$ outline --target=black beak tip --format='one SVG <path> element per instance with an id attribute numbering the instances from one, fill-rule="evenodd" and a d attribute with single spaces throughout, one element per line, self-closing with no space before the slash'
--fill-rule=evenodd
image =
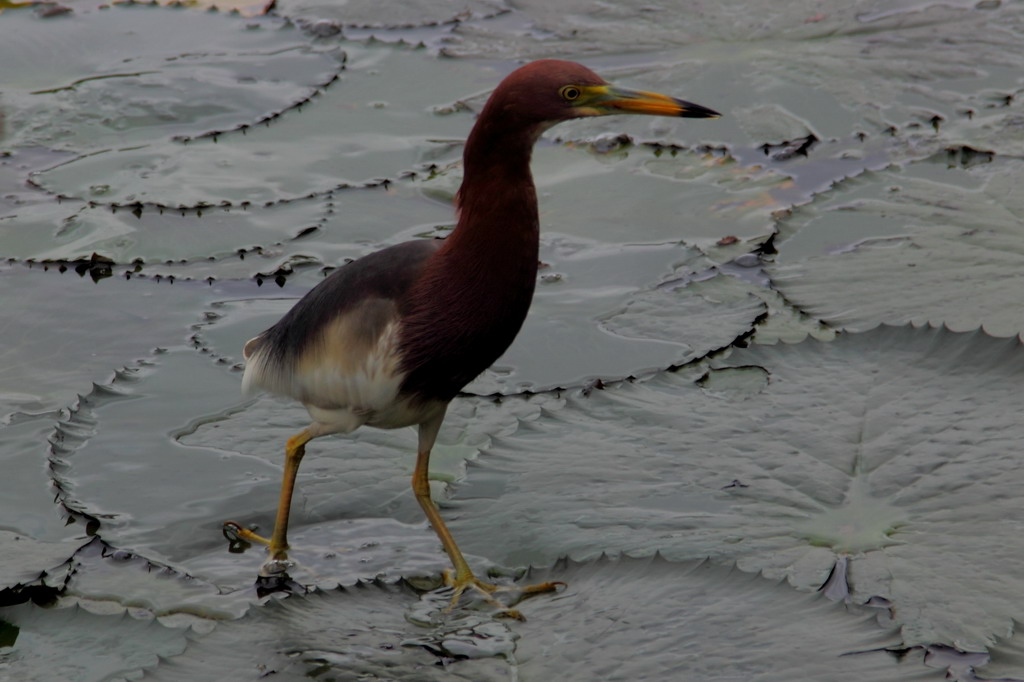
<path id="1" fill-rule="evenodd" d="M 681 117 L 692 118 L 718 118 L 722 116 L 719 112 L 698 104 L 687 102 L 685 107 L 680 114 Z"/>

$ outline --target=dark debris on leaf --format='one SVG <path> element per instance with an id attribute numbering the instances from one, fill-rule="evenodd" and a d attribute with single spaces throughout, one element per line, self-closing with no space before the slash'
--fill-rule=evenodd
<path id="1" fill-rule="evenodd" d="M 54 2 L 46 2 L 38 5 L 34 11 L 37 16 L 42 19 L 48 19 L 62 16 L 73 13 L 74 9 Z"/>
<path id="2" fill-rule="evenodd" d="M 17 555 L 6 567 L 4 585 L 0 592 L 0 608 L 29 602 L 41 606 L 50 605 L 64 593 L 74 572 L 74 556 L 83 545 L 81 539 L 71 538 L 59 543 L 38 542 L 26 537 L 4 532 L 4 551 Z"/>
<path id="3" fill-rule="evenodd" d="M 30 268 L 37 264 L 41 265 L 44 271 L 48 271 L 53 266 L 61 275 L 71 269 L 82 278 L 88 275 L 93 282 L 97 282 L 101 280 L 112 276 L 115 262 L 110 258 L 94 252 L 87 258 L 72 260 L 45 260 L 37 261 L 33 259 L 24 261 Z M 9 262 L 16 262 L 12 258 Z"/>
<path id="4" fill-rule="evenodd" d="M 27 584 L 19 584 L 0 591 L 0 608 L 26 603 L 30 601 L 37 606 L 47 606 L 55 602 L 63 591 L 63 587 L 54 587 L 43 583 L 44 574 L 39 581 Z"/>
<path id="5" fill-rule="evenodd" d="M 282 593 L 292 595 L 304 595 L 309 592 L 305 587 L 294 580 L 286 572 L 272 575 L 261 575 L 257 576 L 254 585 L 257 596 L 261 598 L 274 594 Z"/>
<path id="6" fill-rule="evenodd" d="M 773 161 L 787 161 L 799 156 L 807 157 L 811 148 L 812 148 L 821 140 L 814 134 L 810 132 L 807 136 L 777 143 L 764 143 L 759 147 L 766 156 L 770 156 Z"/>
<path id="7" fill-rule="evenodd" d="M 978 165 L 990 163 L 995 159 L 996 154 L 994 151 L 977 149 L 968 145 L 960 145 L 946 148 L 946 162 L 948 168 L 970 168 Z"/>

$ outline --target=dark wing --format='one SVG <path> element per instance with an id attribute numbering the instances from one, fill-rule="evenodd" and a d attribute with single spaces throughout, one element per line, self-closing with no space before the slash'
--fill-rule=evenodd
<path id="1" fill-rule="evenodd" d="M 291 396 L 303 402 L 329 407 L 376 402 L 371 394 L 383 390 L 398 366 L 397 348 L 398 314 L 404 298 L 423 271 L 423 266 L 440 245 L 441 241 L 424 239 L 406 242 L 375 252 L 341 267 L 304 296 L 280 321 L 244 345 L 244 353 L 247 363 L 243 384 L 244 393 L 260 389 Z"/>

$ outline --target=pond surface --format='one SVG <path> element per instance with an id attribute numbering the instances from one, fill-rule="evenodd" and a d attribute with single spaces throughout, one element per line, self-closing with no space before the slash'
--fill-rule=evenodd
<path id="1" fill-rule="evenodd" d="M 794 2 L 768 12 L 754 3 L 364 1 L 170 6 L 73 1 L 69 5 L 0 3 L 0 468 L 0 680 L 454 679 L 1024 680 L 1022 505 L 1024 273 L 1024 4 L 1006 1 Z M 254 585 L 263 552 L 226 541 L 220 525 L 231 518 L 271 531 L 286 439 L 309 421 L 302 406 L 268 396 L 241 398 L 241 348 L 334 268 L 392 243 L 449 234 L 464 141 L 491 89 L 520 63 L 547 56 L 581 61 L 618 85 L 673 94 L 724 113 L 718 121 L 615 116 L 566 122 L 544 133 L 532 158 L 542 220 L 541 267 L 532 311 L 513 347 L 453 402 L 431 462 L 432 495 L 474 568 L 500 582 L 565 581 L 565 589 L 519 602 L 523 623 L 470 599 L 451 612 L 440 577 L 449 562 L 409 490 L 416 432 L 367 430 L 312 442 L 299 474 L 290 532 L 293 590 L 265 596 Z"/>

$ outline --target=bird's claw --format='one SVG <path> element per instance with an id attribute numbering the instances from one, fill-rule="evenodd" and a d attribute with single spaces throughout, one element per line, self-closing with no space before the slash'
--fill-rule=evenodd
<path id="1" fill-rule="evenodd" d="M 445 612 L 451 612 L 458 604 L 462 595 L 468 588 L 476 592 L 489 604 L 498 609 L 497 617 L 508 618 L 523 621 L 527 620 L 519 610 L 512 608 L 495 597 L 496 592 L 516 593 L 515 601 L 537 594 L 556 591 L 559 587 L 563 587 L 567 584 L 559 580 L 525 586 L 511 585 L 497 585 L 480 580 L 471 574 L 459 577 L 453 569 L 444 569 L 443 574 L 444 584 L 454 590 L 451 601 Z"/>
<path id="2" fill-rule="evenodd" d="M 275 580 L 280 579 L 288 579 L 288 570 L 295 566 L 295 562 L 288 559 L 286 549 L 274 549 L 272 541 L 263 537 L 233 521 L 225 521 L 222 531 L 233 547 L 242 543 L 246 548 L 253 543 L 267 546 L 270 555 L 259 568 L 259 579 Z"/>
<path id="3" fill-rule="evenodd" d="M 229 520 L 223 523 L 222 532 L 230 542 L 237 542 L 242 541 L 270 546 L 270 540 L 259 535 L 243 526 L 237 522 Z"/>

